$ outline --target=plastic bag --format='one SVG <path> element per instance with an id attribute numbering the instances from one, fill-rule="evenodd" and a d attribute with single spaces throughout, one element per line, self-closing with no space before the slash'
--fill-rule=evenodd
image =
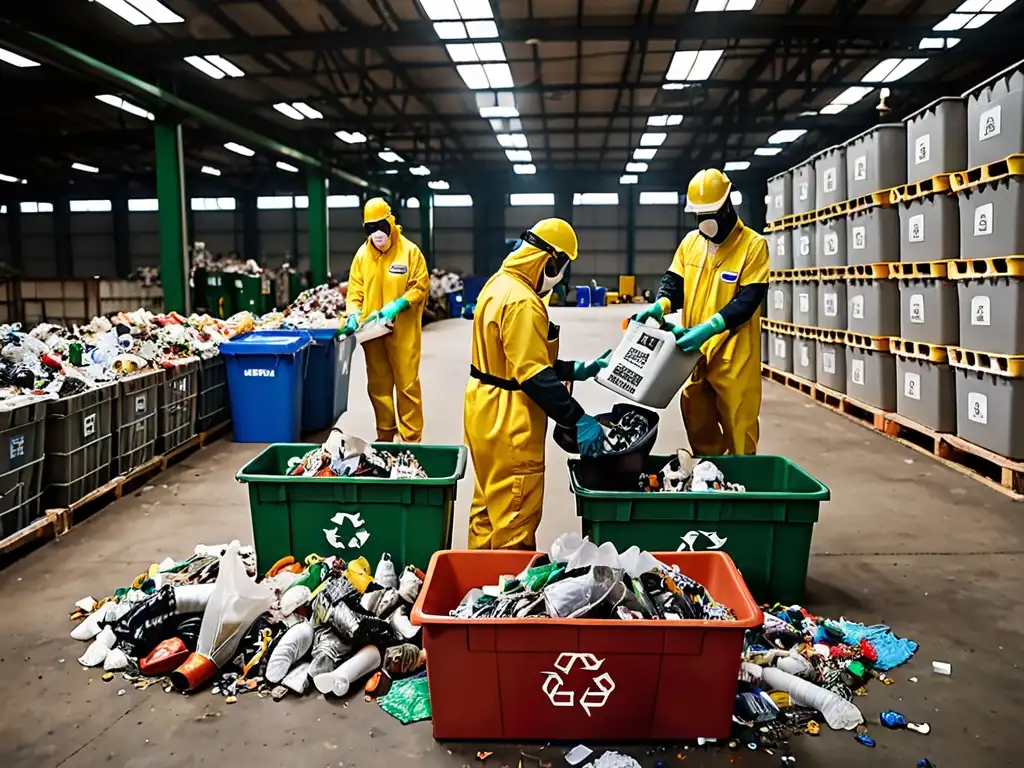
<path id="1" fill-rule="evenodd" d="M 428 682 L 425 674 L 415 677 L 395 681 L 388 692 L 379 699 L 379 705 L 384 711 L 404 724 L 426 720 L 432 718 L 432 712 Z"/>

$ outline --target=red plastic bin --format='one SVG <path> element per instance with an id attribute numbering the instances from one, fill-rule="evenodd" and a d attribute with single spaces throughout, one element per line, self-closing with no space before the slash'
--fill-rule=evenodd
<path id="1" fill-rule="evenodd" d="M 723 552 L 655 553 L 656 558 L 704 584 L 715 598 L 735 610 L 738 621 L 642 621 L 527 619 L 464 620 L 448 616 L 470 588 L 497 583 L 501 574 L 518 574 L 536 557 L 536 553 L 516 551 L 440 551 L 432 556 L 424 586 L 412 614 L 412 623 L 422 626 L 433 714 L 433 732 L 435 739 L 550 741 L 573 740 L 610 741 L 722 738 L 729 736 L 745 630 L 762 625 L 763 615 L 730 557 Z"/>

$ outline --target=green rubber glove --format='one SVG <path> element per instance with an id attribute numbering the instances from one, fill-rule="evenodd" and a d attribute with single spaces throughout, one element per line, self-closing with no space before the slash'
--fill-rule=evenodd
<path id="1" fill-rule="evenodd" d="M 574 381 L 585 381 L 594 377 L 599 373 L 601 369 L 608 367 L 609 363 L 609 359 L 612 353 L 612 349 L 607 349 L 604 353 L 594 360 L 588 361 L 577 361 L 574 363 L 573 376 Z"/>
<path id="2" fill-rule="evenodd" d="M 681 337 L 677 335 L 677 346 L 685 352 L 693 352 L 699 350 L 706 341 L 725 330 L 725 322 L 721 315 L 716 313 L 712 318 L 685 331 Z"/>
<path id="3" fill-rule="evenodd" d="M 366 322 L 368 323 L 382 317 L 386 323 L 393 323 L 396 317 L 402 312 L 408 309 L 410 305 L 407 299 L 400 297 L 400 298 L 386 304 L 377 312 L 371 313 Z"/>
<path id="4" fill-rule="evenodd" d="M 656 300 L 647 308 L 643 310 L 635 316 L 636 322 L 644 323 L 647 319 L 652 318 L 660 323 L 663 321 L 665 310 L 660 300 Z"/>
<path id="5" fill-rule="evenodd" d="M 578 447 L 581 455 L 590 457 L 599 456 L 603 450 L 604 433 L 599 422 L 592 416 L 586 414 L 577 421 L 576 430 Z"/>
<path id="6" fill-rule="evenodd" d="M 338 337 L 348 336 L 353 333 L 358 329 L 360 316 L 358 312 L 349 314 L 345 325 L 340 328 L 337 334 Z"/>

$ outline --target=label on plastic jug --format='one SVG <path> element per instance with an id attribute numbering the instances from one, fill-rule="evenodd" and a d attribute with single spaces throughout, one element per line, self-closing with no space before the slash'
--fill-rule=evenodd
<path id="1" fill-rule="evenodd" d="M 785 256 L 785 234 L 780 234 L 782 235 L 777 235 L 776 244 L 776 252 L 778 256 Z"/>
<path id="2" fill-rule="evenodd" d="M 824 371 L 829 374 L 836 374 L 835 355 L 835 351 L 824 351 L 822 354 L 822 366 Z"/>
<path id="3" fill-rule="evenodd" d="M 836 317 L 838 313 L 838 298 L 837 293 L 826 293 L 823 298 L 824 310 L 825 316 L 832 317 Z"/>
<path id="4" fill-rule="evenodd" d="M 647 328 L 635 322 L 630 322 L 625 335 L 613 354 L 609 366 L 599 373 L 598 378 L 599 383 L 630 398 L 643 398 L 652 394 L 648 390 L 658 379 L 658 374 L 669 357 L 677 352 L 671 334 Z"/>
<path id="5" fill-rule="evenodd" d="M 830 232 L 825 234 L 823 243 L 825 255 L 832 256 L 838 254 L 839 247 L 838 240 L 838 234 L 834 232 Z"/>
<path id="6" fill-rule="evenodd" d="M 825 170 L 823 176 L 823 190 L 827 193 L 835 192 L 837 184 L 837 169 L 832 167 Z"/>
<path id="7" fill-rule="evenodd" d="M 930 134 L 925 134 L 916 139 L 914 152 L 915 164 L 921 164 L 929 161 L 930 157 Z"/>
<path id="8" fill-rule="evenodd" d="M 991 234 L 994 228 L 993 213 L 993 203 L 987 203 L 976 208 L 974 212 L 974 236 L 987 236 Z"/>
<path id="9" fill-rule="evenodd" d="M 808 182 L 801 182 L 799 185 L 799 200 L 803 201 L 808 199 L 809 186 Z"/>
<path id="10" fill-rule="evenodd" d="M 97 416 L 96 412 L 83 417 L 83 437 L 89 437 L 95 434 L 96 428 Z"/>
<path id="11" fill-rule="evenodd" d="M 810 252 L 810 237 L 807 235 L 805 235 L 800 237 L 799 246 L 801 256 L 808 256 Z"/>
<path id="12" fill-rule="evenodd" d="M 774 309 L 780 310 L 784 309 L 784 292 L 780 290 L 775 290 L 773 294 Z"/>
<path id="13" fill-rule="evenodd" d="M 924 242 L 925 238 L 924 214 L 917 214 L 909 218 L 908 223 L 908 238 L 909 242 Z"/>
<path id="14" fill-rule="evenodd" d="M 781 357 L 786 357 L 786 343 L 784 338 L 777 338 L 774 340 L 775 352 L 776 356 Z"/>
<path id="15" fill-rule="evenodd" d="M 804 344 L 800 347 L 800 365 L 805 368 L 810 367 L 809 350 L 808 345 Z"/>
<path id="16" fill-rule="evenodd" d="M 810 312 L 809 294 L 808 293 L 799 293 L 798 296 L 798 302 L 799 312 L 805 314 Z"/>
<path id="17" fill-rule="evenodd" d="M 987 396 L 983 394 L 974 392 L 968 392 L 967 396 L 968 410 L 968 416 L 969 420 L 982 424 L 987 424 Z"/>
<path id="18" fill-rule="evenodd" d="M 921 324 L 925 323 L 924 304 L 924 299 L 923 294 L 912 294 L 909 299 L 909 305 L 910 323 Z"/>
<path id="19" fill-rule="evenodd" d="M 862 226 L 852 228 L 852 246 L 854 250 L 862 250 L 866 248 L 866 228 Z"/>
<path id="20" fill-rule="evenodd" d="M 905 373 L 904 390 L 905 397 L 916 400 L 920 400 L 921 378 L 918 373 L 909 372 Z"/>
<path id="21" fill-rule="evenodd" d="M 850 302 L 850 314 L 855 319 L 864 319 L 864 295 L 856 295 L 851 297 Z"/>
<path id="22" fill-rule="evenodd" d="M 851 379 L 852 383 L 864 386 L 864 361 L 859 359 L 855 359 L 851 361 Z"/>
<path id="23" fill-rule="evenodd" d="M 991 322 L 991 304 L 989 296 L 977 296 L 972 298 L 971 303 L 971 324 L 977 326 L 990 326 Z"/>
<path id="24" fill-rule="evenodd" d="M 859 181 L 867 180 L 867 161 L 866 156 L 862 155 L 854 159 L 854 180 Z"/>
<path id="25" fill-rule="evenodd" d="M 994 138 L 1000 134 L 1001 130 L 1001 105 L 996 105 L 981 113 L 979 120 L 978 133 L 979 142 Z"/>

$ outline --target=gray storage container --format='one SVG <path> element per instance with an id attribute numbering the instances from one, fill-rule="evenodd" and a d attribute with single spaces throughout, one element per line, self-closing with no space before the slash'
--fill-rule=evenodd
<path id="1" fill-rule="evenodd" d="M 154 457 L 157 441 L 159 388 L 164 378 L 164 370 L 153 370 L 133 374 L 119 381 L 114 418 L 114 437 L 112 471 L 114 475 L 125 475 Z"/>
<path id="2" fill-rule="evenodd" d="M 793 214 L 807 213 L 814 210 L 816 206 L 816 190 L 814 164 L 812 158 L 792 169 L 793 177 L 792 187 L 793 207 Z"/>
<path id="3" fill-rule="evenodd" d="M 66 508 L 102 486 L 110 479 L 113 413 L 117 384 L 113 382 L 68 398 L 53 401 L 49 404 L 46 424 L 45 501 L 46 508 Z"/>
<path id="4" fill-rule="evenodd" d="M 223 423 L 229 422 L 231 418 L 227 381 L 225 358 L 220 355 L 210 358 L 201 360 L 199 374 L 199 391 L 197 415 L 197 432 L 205 432 Z"/>
<path id="5" fill-rule="evenodd" d="M 1021 61 L 980 84 L 963 95 L 967 101 L 968 123 L 968 145 L 967 158 L 968 168 L 1003 160 L 1010 155 L 1024 152 L 1024 61 Z"/>
<path id="6" fill-rule="evenodd" d="M 906 262 L 931 262 L 959 258 L 959 212 L 957 202 L 954 197 L 942 193 L 899 203 L 901 232 L 900 241 L 900 260 Z"/>
<path id="7" fill-rule="evenodd" d="M 798 278 L 792 282 L 793 290 L 792 299 L 793 323 L 798 326 L 811 327 L 818 327 L 818 284 L 817 279 Z"/>
<path id="8" fill-rule="evenodd" d="M 1024 254 L 1024 178 L 1012 177 L 961 190 L 957 195 L 960 213 L 960 259 L 978 259 Z"/>
<path id="9" fill-rule="evenodd" d="M 900 217 L 898 207 L 874 207 L 849 214 L 847 221 L 847 261 L 849 265 L 895 262 L 900 260 Z"/>
<path id="10" fill-rule="evenodd" d="M 883 124 L 875 127 L 849 140 L 846 146 L 847 170 L 847 195 L 851 200 L 907 183 L 906 150 L 906 127 L 901 124 Z"/>
<path id="11" fill-rule="evenodd" d="M 1024 258 L 994 259 L 984 262 L 973 261 L 957 264 L 957 268 L 967 273 L 967 277 L 957 276 L 956 285 L 959 303 L 959 347 L 975 351 L 1014 356 L 1024 355 L 1024 277 L 1013 276 L 1024 272 Z"/>
<path id="12" fill-rule="evenodd" d="M 793 374 L 793 336 L 772 330 L 768 330 L 768 337 L 769 352 L 768 357 L 768 365 L 776 370 Z"/>
<path id="13" fill-rule="evenodd" d="M 1016 460 L 1024 460 L 1024 379 L 1004 376 L 955 367 L 957 410 L 956 432 L 959 437 L 1004 457 Z"/>
<path id="14" fill-rule="evenodd" d="M 158 441 L 156 449 L 159 454 L 167 453 L 192 438 L 196 433 L 197 412 L 199 384 L 199 361 L 197 359 L 187 362 L 179 362 L 166 370 L 165 378 L 159 389 L 158 402 Z"/>
<path id="15" fill-rule="evenodd" d="M 761 353 L 760 358 L 762 363 L 766 365 L 769 361 L 768 354 L 769 349 L 768 334 L 767 330 L 762 329 L 760 333 L 760 337 Z"/>
<path id="16" fill-rule="evenodd" d="M 767 217 L 769 221 L 775 221 L 793 213 L 793 172 L 788 170 L 769 179 L 768 184 L 768 192 Z"/>
<path id="17" fill-rule="evenodd" d="M 847 361 L 847 395 L 861 402 L 882 410 L 892 411 L 896 410 L 896 366 L 894 354 L 886 350 L 867 349 L 848 345 L 846 349 Z"/>
<path id="18" fill-rule="evenodd" d="M 793 323 L 793 282 L 785 280 L 770 282 L 768 294 L 768 319 L 788 323 Z"/>
<path id="19" fill-rule="evenodd" d="M 793 339 L 793 374 L 813 383 L 816 379 L 817 355 L 817 340 L 798 334 Z"/>
<path id="20" fill-rule="evenodd" d="M 896 353 L 897 373 L 897 413 L 921 425 L 937 432 L 952 433 L 956 432 L 957 416 L 957 403 L 954 370 L 946 363 Z"/>
<path id="21" fill-rule="evenodd" d="M 851 277 L 847 279 L 848 328 L 851 332 L 876 337 L 891 337 L 900 335 L 901 312 L 900 307 L 900 293 L 897 281 L 886 277 Z"/>
<path id="22" fill-rule="evenodd" d="M 816 374 L 816 383 L 840 393 L 846 393 L 847 383 L 846 346 L 841 342 L 829 340 L 827 335 L 818 339 L 816 346 L 817 355 Z"/>
<path id="23" fill-rule="evenodd" d="M 844 279 L 826 278 L 822 277 L 818 287 L 818 327 L 825 329 L 838 330 L 847 330 L 848 326 L 847 307 L 847 287 Z"/>
<path id="24" fill-rule="evenodd" d="M 788 270 L 793 268 L 792 235 L 792 230 L 783 230 L 768 234 L 767 238 L 770 251 L 769 257 L 770 267 L 773 270 Z"/>
<path id="25" fill-rule="evenodd" d="M 939 345 L 958 345 L 960 341 L 957 288 L 952 281 L 943 278 L 917 276 L 898 279 L 900 296 L 900 337 L 908 340 Z"/>
<path id="26" fill-rule="evenodd" d="M 45 421 L 48 403 L 44 400 L 0 411 L 0 541 L 25 528 L 42 515 L 41 498 L 43 490 L 45 442 Z"/>
<path id="27" fill-rule="evenodd" d="M 815 243 L 814 247 L 815 261 L 815 267 L 841 267 L 847 265 L 847 221 L 845 217 L 838 217 L 827 220 L 815 222 Z"/>
<path id="28" fill-rule="evenodd" d="M 907 132 L 907 181 L 916 182 L 938 175 L 967 169 L 967 109 L 962 97 L 942 97 L 904 119 Z"/>
<path id="29" fill-rule="evenodd" d="M 792 241 L 793 269 L 807 269 L 816 267 L 815 248 L 815 224 L 809 223 L 793 230 Z"/>
<path id="30" fill-rule="evenodd" d="M 841 145 L 836 145 L 820 152 L 813 157 L 815 173 L 815 208 L 817 209 L 847 200 L 846 167 L 846 148 Z"/>

